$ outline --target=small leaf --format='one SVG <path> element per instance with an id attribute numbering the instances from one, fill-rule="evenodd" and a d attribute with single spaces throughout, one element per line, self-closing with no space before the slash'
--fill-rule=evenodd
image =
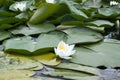
<path id="1" fill-rule="evenodd" d="M 9 32 L 4 31 L 0 31 L 0 41 L 1 41 L 10 37 L 11 37 L 11 33 Z"/>
<path id="2" fill-rule="evenodd" d="M 19 19 L 14 17 L 9 17 L 7 18 L 0 19 L 0 24 L 12 24 L 16 23 L 20 21 L 23 21 Z"/>
<path id="3" fill-rule="evenodd" d="M 56 58 L 56 55 L 52 53 L 45 53 L 43 54 L 42 54 L 38 56 L 38 55 L 33 57 L 34 59 L 46 65 L 57 65 L 62 61 L 60 59 Z"/>
<path id="4" fill-rule="evenodd" d="M 7 24 L 1 24 L 0 26 L 0 30 L 8 29 L 14 27 L 13 25 Z"/>
<path id="5" fill-rule="evenodd" d="M 90 22 L 87 24 L 91 23 L 89 24 L 97 26 L 99 27 L 103 26 L 104 27 L 112 27 L 114 24 L 109 21 L 105 20 L 97 20 L 95 21 Z"/>
<path id="6" fill-rule="evenodd" d="M 90 8 L 100 8 L 102 4 L 102 0 L 96 0 L 98 1 L 94 0 L 87 0 L 84 4 L 85 7 Z"/>

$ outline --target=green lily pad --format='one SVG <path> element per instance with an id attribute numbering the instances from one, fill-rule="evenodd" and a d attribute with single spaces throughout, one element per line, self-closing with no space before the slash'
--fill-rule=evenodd
<path id="1" fill-rule="evenodd" d="M 18 18 L 12 17 L 8 17 L 6 18 L 0 19 L 0 24 L 11 24 L 16 23 L 22 21 Z"/>
<path id="2" fill-rule="evenodd" d="M 62 80 L 58 78 L 46 77 L 39 77 L 43 80 Z"/>
<path id="3" fill-rule="evenodd" d="M 87 1 L 85 0 L 84 6 L 88 8 L 100 8 L 102 4 L 102 1 L 100 0 L 95 1 L 93 0 L 89 0 Z"/>
<path id="4" fill-rule="evenodd" d="M 105 27 L 112 27 L 114 24 L 109 21 L 105 20 L 95 20 L 97 21 L 89 22 L 90 24 L 95 26 L 102 27 L 102 26 Z"/>
<path id="5" fill-rule="evenodd" d="M 100 77 L 90 75 L 90 74 L 83 73 L 81 72 L 67 71 L 59 71 L 55 72 L 43 72 L 44 75 L 47 75 L 57 77 L 67 78 L 69 80 L 69 79 L 80 80 L 90 80 L 88 79 L 94 80 L 98 80 L 99 78 Z"/>
<path id="6" fill-rule="evenodd" d="M 39 70 L 43 68 L 43 65 L 40 63 L 36 61 L 31 59 L 31 57 L 18 55 L 9 54 L 5 54 L 2 52 L 1 51 L 0 62 L 0 70 L 5 70 L 3 69 L 12 70 Z"/>
<path id="7" fill-rule="evenodd" d="M 61 40 L 66 40 L 67 37 L 66 37 L 65 33 L 56 31 L 55 32 L 51 32 L 47 34 L 42 34 L 38 37 L 36 41 L 30 39 L 33 39 L 29 36 L 18 38 L 10 39 L 5 41 L 4 44 L 4 48 L 5 52 L 12 53 L 21 54 L 30 55 L 39 54 L 53 50 L 54 46 L 55 48 Z"/>
<path id="8" fill-rule="evenodd" d="M 42 63 L 46 65 L 57 65 L 62 61 L 59 59 L 55 57 L 57 56 L 53 53 L 44 53 L 46 54 L 42 54 L 38 56 L 38 55 L 33 57 L 33 59 L 37 60 L 37 61 Z"/>
<path id="9" fill-rule="evenodd" d="M 29 22 L 33 24 L 37 24 L 42 22 L 55 13 L 59 10 L 60 6 L 57 4 L 43 3 L 45 4 L 41 4 L 38 9 L 37 9 L 33 15 L 30 19 Z"/>
<path id="10" fill-rule="evenodd" d="M 71 12 L 72 13 L 76 15 L 78 15 L 84 18 L 83 19 L 87 18 L 85 19 L 89 18 L 88 17 L 83 11 L 79 9 L 79 10 L 74 6 L 74 2 L 70 1 L 72 2 L 65 0 L 60 0 L 59 3 L 67 5 Z"/>
<path id="11" fill-rule="evenodd" d="M 119 61 L 120 59 L 120 53 L 119 55 L 120 49 L 119 50 L 120 46 L 118 42 L 120 42 L 120 41 L 112 40 L 113 41 L 109 41 L 101 42 L 97 44 L 89 45 L 87 47 L 87 45 L 83 47 L 78 47 L 74 49 L 76 49 L 76 53 L 74 54 L 72 59 L 70 61 L 75 63 L 87 65 L 91 66 L 95 66 L 95 67 L 99 66 L 114 67 L 119 67 L 120 65 Z"/>
<path id="12" fill-rule="evenodd" d="M 9 80 L 44 80 L 40 78 L 34 78 L 26 77 L 22 77 L 20 78 L 19 76 L 18 78 L 6 79 Z"/>
<path id="13" fill-rule="evenodd" d="M 66 69 L 75 70 L 84 72 L 93 74 L 98 75 L 100 75 L 100 71 L 99 73 L 98 69 L 91 67 L 81 65 L 72 63 L 62 63 L 57 66 L 54 67 L 56 67 Z"/>
<path id="14" fill-rule="evenodd" d="M 22 70 L 11 70 L 9 71 L 0 71 L 0 76 L 1 74 L 0 79 L 1 80 L 11 80 L 15 78 L 21 78 L 26 77 L 27 78 L 33 75 L 34 74 L 36 73 L 34 71 Z"/>
<path id="15" fill-rule="evenodd" d="M 102 8 L 98 9 L 98 13 L 104 15 L 105 16 L 109 16 L 118 15 L 120 13 L 119 8 L 120 7 L 109 7 L 107 8 Z"/>
<path id="16" fill-rule="evenodd" d="M 68 33 L 68 36 L 67 43 L 71 44 L 76 43 L 92 43 L 97 42 L 103 39 L 103 36 L 99 33 L 91 29 L 82 27 L 74 27 L 76 28 L 71 28 L 63 30 L 67 35 Z"/>
<path id="17" fill-rule="evenodd" d="M 41 24 L 35 25 L 29 24 L 28 23 L 29 27 L 23 26 L 21 26 L 11 30 L 9 31 L 12 32 L 14 34 L 19 34 L 28 35 L 32 35 L 42 33 L 51 31 L 55 29 L 55 26 L 51 24 Z"/>
<path id="18" fill-rule="evenodd" d="M 12 12 L 6 11 L 0 11 L 0 16 L 3 17 L 3 16 L 7 17 L 11 17 L 16 15 L 17 14 Z M 2 1 L 3 0 L 1 0 L 1 1 Z"/>
<path id="19" fill-rule="evenodd" d="M 0 41 L 1 41 L 10 37 L 11 37 L 11 33 L 6 31 L 0 31 Z"/>

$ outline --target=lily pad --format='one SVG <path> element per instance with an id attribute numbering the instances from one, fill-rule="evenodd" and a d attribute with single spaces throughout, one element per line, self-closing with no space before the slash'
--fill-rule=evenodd
<path id="1" fill-rule="evenodd" d="M 42 34 L 38 37 L 36 41 L 30 39 L 33 39 L 29 36 L 18 38 L 10 39 L 5 41 L 4 44 L 4 48 L 5 46 L 4 50 L 9 53 L 23 54 L 28 55 L 40 54 L 46 52 L 53 50 L 53 47 L 56 47 L 58 43 L 62 40 L 66 40 L 67 37 L 66 37 L 65 33 L 56 31 L 55 32 L 51 32 L 47 34 Z"/>
<path id="2" fill-rule="evenodd" d="M 55 57 L 57 56 L 53 53 L 47 53 L 39 55 L 33 57 L 33 59 L 34 59 L 46 65 L 57 65 L 62 61 L 59 59 Z"/>
<path id="3" fill-rule="evenodd" d="M 34 71 L 22 70 L 11 70 L 9 71 L 0 71 L 0 76 L 1 74 L 0 79 L 1 80 L 11 80 L 15 78 L 21 78 L 26 77 L 26 78 L 31 76 L 36 73 Z"/>
<path id="4" fill-rule="evenodd" d="M 95 80 L 99 79 L 99 77 L 90 75 L 90 74 L 83 73 L 81 72 L 67 71 L 59 71 L 55 72 L 43 72 L 44 75 L 49 75 L 50 76 L 57 77 L 55 76 L 65 78 L 69 80 L 73 79 L 78 80 L 87 80 L 92 79 L 90 80 Z"/>
<path id="5" fill-rule="evenodd" d="M 68 36 L 67 43 L 71 44 L 76 43 L 92 43 L 97 42 L 103 39 L 103 36 L 99 33 L 91 29 L 82 27 L 74 27 L 76 28 L 71 28 L 63 30 L 67 35 L 68 33 Z"/>
<path id="6" fill-rule="evenodd" d="M 84 20 L 86 18 L 87 20 L 88 17 L 82 10 L 78 9 L 74 6 L 74 2 L 70 1 L 72 2 L 65 0 L 60 0 L 59 3 L 67 5 L 71 12 L 72 13 L 76 15 L 78 15 L 82 17 L 83 17 Z"/>
<path id="7" fill-rule="evenodd" d="M 40 78 L 34 78 L 26 77 L 22 77 L 20 78 L 19 76 L 18 78 L 6 79 L 9 80 L 44 80 Z"/>
<path id="8" fill-rule="evenodd" d="M 43 68 L 43 65 L 40 63 L 36 61 L 31 59 L 31 57 L 18 55 L 8 54 L 6 54 L 2 52 L 0 54 L 0 70 L 5 70 L 3 69 L 7 70 L 5 69 L 10 70 L 39 70 Z"/>
<path id="9" fill-rule="evenodd" d="M 55 29 L 55 26 L 51 24 L 40 24 L 36 25 L 28 24 L 29 27 L 24 26 L 20 26 L 14 29 L 10 30 L 10 32 L 12 32 L 14 34 L 19 34 L 28 35 L 32 35 L 42 33 L 51 31 Z"/>
<path id="10" fill-rule="evenodd" d="M 112 27 L 114 24 L 109 21 L 105 20 L 95 20 L 97 21 L 89 22 L 89 24 L 100 27 Z"/>
<path id="11" fill-rule="evenodd" d="M 60 68 L 73 70 L 80 71 L 93 74 L 98 75 L 100 75 L 100 73 L 98 69 L 96 68 L 85 66 L 77 64 L 71 63 L 62 63 L 57 66 L 54 66 Z"/>
<path id="12" fill-rule="evenodd" d="M 38 9 L 37 9 L 33 15 L 30 19 L 29 22 L 33 24 L 37 24 L 42 22 L 55 13 L 59 10 L 60 6 L 61 5 L 56 4 L 44 3 L 45 4 L 41 4 Z"/>
<path id="13" fill-rule="evenodd" d="M 2 41 L 3 40 L 11 37 L 11 33 L 6 31 L 0 31 L 0 41 Z"/>
<path id="14" fill-rule="evenodd" d="M 119 42 L 118 40 L 116 44 L 116 39 L 115 41 L 113 40 L 111 41 L 109 41 L 101 42 L 97 44 L 89 45 L 87 47 L 87 45 L 83 47 L 77 47 L 76 50 L 76 54 L 74 54 L 72 59 L 70 61 L 75 63 L 87 65 L 91 66 L 95 66 L 95 67 L 99 66 L 114 67 L 119 67 L 120 65 L 119 61 L 120 59 L 119 55 L 120 57 L 119 51 L 120 53 L 120 48 L 119 50 L 120 46 L 118 42 Z"/>

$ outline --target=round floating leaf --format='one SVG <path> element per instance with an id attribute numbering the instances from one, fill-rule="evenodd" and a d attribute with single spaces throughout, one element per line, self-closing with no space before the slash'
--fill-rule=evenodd
<path id="1" fill-rule="evenodd" d="M 84 18 L 83 19 L 87 18 L 85 19 L 89 18 L 88 17 L 83 11 L 79 9 L 79 10 L 74 6 L 74 2 L 70 1 L 72 2 L 65 0 L 61 0 L 60 3 L 67 5 L 71 12 L 72 13 L 76 15 L 78 15 Z"/>
<path id="2" fill-rule="evenodd" d="M 91 29 L 82 27 L 74 27 L 76 28 L 71 28 L 64 30 L 63 31 L 67 34 L 68 34 L 67 44 L 68 43 L 72 44 L 75 43 L 90 43 L 97 42 L 103 39 L 103 36 L 99 33 Z"/>
<path id="3" fill-rule="evenodd" d="M 112 27 L 114 24 L 109 21 L 105 20 L 97 20 L 95 21 L 87 23 L 95 26 L 99 26 L 98 27 L 100 26 L 107 27 Z"/>
<path id="4" fill-rule="evenodd" d="M 28 36 L 26 37 L 17 38 L 6 40 L 4 44 L 5 48 L 5 51 L 9 53 L 9 52 L 12 53 L 16 53 L 27 54 L 25 55 L 30 54 L 30 52 L 34 51 L 34 46 L 35 46 L 33 41 L 31 40 L 32 38 Z"/>
<path id="5" fill-rule="evenodd" d="M 62 75 L 63 78 L 67 78 L 69 80 L 73 79 L 74 80 L 90 80 L 88 79 L 93 80 L 98 80 L 100 78 L 96 76 L 91 76 L 93 75 L 89 74 L 82 72 L 70 71 L 66 71 L 62 70 L 64 71 L 51 72 L 43 72 L 43 74 L 56 77 L 61 77 Z"/>
<path id="6" fill-rule="evenodd" d="M 86 6 L 84 7 L 91 8 L 100 8 L 102 4 L 102 1 L 100 0 L 95 1 L 93 0 L 87 0 L 89 1 L 85 1 L 84 5 Z"/>
<path id="7" fill-rule="evenodd" d="M 68 63 L 62 63 L 57 66 L 55 67 L 66 69 L 75 70 L 84 72 L 93 74 L 98 75 L 100 75 L 100 71 L 99 73 L 98 69 L 86 66 L 78 65 L 80 64 Z"/>
<path id="8" fill-rule="evenodd" d="M 51 48 L 56 47 L 61 40 L 66 41 L 67 37 L 67 35 L 65 33 L 57 31 L 52 31 L 54 32 L 51 32 L 47 34 L 42 34 L 38 37 L 37 42 L 40 44 L 36 44 L 36 49 L 43 48 Z"/>
<path id="9" fill-rule="evenodd" d="M 36 78 L 26 77 L 20 77 L 22 78 L 18 77 L 18 78 L 7 79 L 10 80 L 44 80 L 40 78 Z"/>
<path id="10" fill-rule="evenodd" d="M 3 17 L 3 16 L 7 17 L 11 17 L 17 15 L 15 13 L 6 11 L 0 11 L 0 16 Z M 3 0 L 1 0 L 1 1 L 2 1 Z"/>
<path id="11" fill-rule="evenodd" d="M 25 78 L 26 76 L 26 78 L 31 76 L 36 73 L 34 71 L 22 70 L 11 70 L 9 71 L 0 71 L 0 76 L 1 74 L 0 79 L 1 80 L 11 80 L 15 78 Z"/>
<path id="12" fill-rule="evenodd" d="M 45 76 L 47 77 L 39 77 L 43 80 L 60 80 L 62 79 L 56 78 L 49 77 Z"/>
<path id="13" fill-rule="evenodd" d="M 2 52 L 0 52 L 0 70 L 5 70 L 3 69 L 7 70 L 5 69 L 10 70 L 19 70 L 17 69 L 23 70 L 21 69 L 26 70 L 26 69 L 29 70 L 39 70 L 43 68 L 43 65 L 40 63 L 36 61 L 31 59 L 31 57 L 27 56 L 16 55 L 10 54 L 6 54 Z"/>
<path id="14" fill-rule="evenodd" d="M 47 34 L 42 34 L 38 37 L 36 41 L 32 40 L 33 39 L 29 36 L 18 38 L 10 39 L 5 41 L 4 44 L 4 50 L 9 53 L 23 54 L 28 55 L 40 54 L 46 52 L 50 51 L 52 50 L 53 52 L 53 48 L 56 47 L 61 40 L 65 41 L 67 38 L 65 33 L 57 31 L 53 31 L 55 32 L 51 32 Z"/>
<path id="15" fill-rule="evenodd" d="M 41 4 L 38 9 L 37 9 L 33 15 L 30 19 L 29 22 L 33 24 L 37 24 L 42 22 L 56 12 L 57 12 L 58 9 L 59 11 L 60 6 L 57 4 L 43 3 L 45 4 Z"/>
<path id="16" fill-rule="evenodd" d="M 37 61 L 30 59 L 30 57 L 26 56 L 15 55 L 7 54 L 7 56 L 9 60 L 10 64 L 7 65 L 8 70 L 9 69 L 13 69 L 11 70 L 16 69 L 26 69 L 35 70 L 39 70 L 43 68 L 43 65 L 42 64 L 37 62 Z"/>
<path id="17" fill-rule="evenodd" d="M 0 31 L 0 41 L 1 41 L 10 37 L 11 37 L 11 33 L 6 31 Z"/>
<path id="18" fill-rule="evenodd" d="M 45 54 L 38 55 L 33 57 L 34 59 L 46 65 L 58 65 L 61 61 L 61 60 L 55 57 L 57 56 L 53 53 L 43 53 Z"/>
<path id="19" fill-rule="evenodd" d="M 119 8 L 120 7 L 110 7 L 106 8 L 102 8 L 98 9 L 98 13 L 105 16 L 109 16 L 118 15 L 120 13 Z"/>
<path id="20" fill-rule="evenodd" d="M 87 45 L 83 47 L 78 47 L 76 48 L 76 52 L 73 56 L 73 57 L 70 61 L 74 62 L 75 63 L 87 65 L 91 66 L 95 66 L 95 67 L 99 66 L 114 67 L 119 67 L 120 65 L 119 61 L 120 59 L 119 55 L 120 57 L 119 51 L 120 53 L 120 44 L 118 42 L 120 41 L 117 41 L 117 44 L 116 41 L 112 40 L 114 41 L 110 41 L 106 42 L 108 41 L 97 43 L 99 44 L 89 45 L 87 47 Z"/>
<path id="21" fill-rule="evenodd" d="M 13 17 L 9 17 L 1 19 L 0 20 L 0 24 L 11 24 L 16 23 L 22 21 L 20 19 Z"/>
<path id="22" fill-rule="evenodd" d="M 42 33 L 51 31 L 55 29 L 55 26 L 51 24 L 41 24 L 35 25 L 29 24 L 29 27 L 23 26 L 18 27 L 15 29 L 9 30 L 14 34 L 18 34 L 31 35 Z"/>

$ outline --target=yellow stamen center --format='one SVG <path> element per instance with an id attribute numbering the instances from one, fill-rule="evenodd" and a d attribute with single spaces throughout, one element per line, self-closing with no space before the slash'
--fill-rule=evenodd
<path id="1" fill-rule="evenodd" d="M 66 51 L 67 49 L 64 44 L 60 44 L 58 47 L 59 51 L 60 50 Z"/>

